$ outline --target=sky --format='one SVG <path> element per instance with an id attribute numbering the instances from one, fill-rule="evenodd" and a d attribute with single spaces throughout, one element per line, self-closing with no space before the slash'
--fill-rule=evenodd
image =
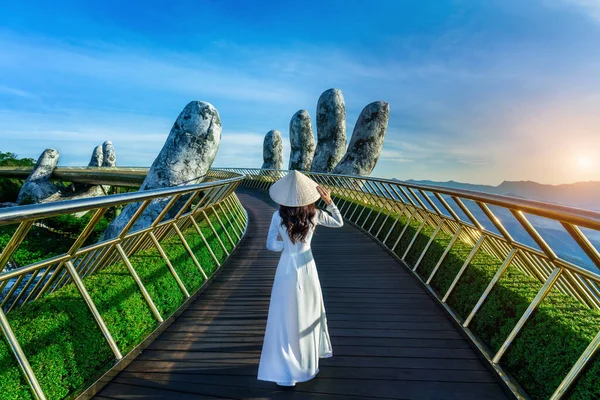
<path id="1" fill-rule="evenodd" d="M 600 179 L 600 0 L 445 0 L 427 1 L 398 0 L 365 2 L 352 0 L 258 1 L 206 0 L 184 1 L 34 1 L 0 3 L 0 150 L 36 159 L 45 148 L 54 147 L 62 154 L 58 165 L 87 165 L 94 147 L 109 139 L 115 144 L 118 166 L 149 166 L 159 152 L 179 112 L 192 100 L 208 101 L 218 109 L 223 126 L 221 143 L 214 166 L 261 167 L 263 136 L 273 128 L 283 132 L 285 166 L 289 155 L 289 120 L 297 110 L 307 109 L 313 121 L 320 93 L 332 87 L 342 90 L 346 102 L 348 140 L 362 108 L 379 99 L 390 103 L 390 116 L 383 152 L 372 175 L 386 178 L 447 180 L 498 185 L 504 180 L 528 180 L 556 184 Z"/>

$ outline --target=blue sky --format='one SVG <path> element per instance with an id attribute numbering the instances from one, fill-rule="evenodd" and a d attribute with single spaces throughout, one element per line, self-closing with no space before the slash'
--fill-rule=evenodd
<path id="1" fill-rule="evenodd" d="M 61 151 L 60 165 L 86 165 L 94 146 L 110 139 L 115 144 L 119 166 L 148 166 L 154 160 L 179 112 L 191 99 L 208 101 L 218 108 L 223 124 L 222 142 L 215 166 L 261 166 L 263 134 L 277 128 L 284 134 L 285 164 L 289 153 L 288 130 L 290 117 L 299 109 L 308 109 L 313 119 L 319 94 L 332 86 L 342 90 L 346 101 L 348 137 L 362 108 L 375 99 L 390 102 L 391 114 L 383 153 L 373 176 L 459 181 L 498 184 L 503 180 L 534 180 L 545 183 L 562 183 L 600 179 L 600 40 L 600 0 L 377 1 L 327 0 L 298 2 L 198 0 L 194 1 L 109 1 L 3 2 L 0 6 L 0 150 L 35 158 L 47 147 Z"/>

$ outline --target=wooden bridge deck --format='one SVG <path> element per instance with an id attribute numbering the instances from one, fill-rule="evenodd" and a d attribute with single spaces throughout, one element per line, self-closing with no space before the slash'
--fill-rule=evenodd
<path id="1" fill-rule="evenodd" d="M 340 229 L 319 228 L 312 243 L 323 291 L 334 354 L 333 358 L 321 360 L 319 375 L 310 382 L 297 384 L 294 388 L 282 388 L 273 383 L 258 381 L 256 377 L 268 310 L 270 291 L 279 255 L 265 249 L 266 234 L 274 206 L 263 192 L 242 189 L 237 192 L 249 215 L 250 221 L 247 235 L 210 287 L 161 335 L 133 362 L 97 395 L 99 399 L 387 399 L 504 399 L 509 397 L 444 311 L 406 269 L 380 247 L 354 227 L 347 225 Z"/>

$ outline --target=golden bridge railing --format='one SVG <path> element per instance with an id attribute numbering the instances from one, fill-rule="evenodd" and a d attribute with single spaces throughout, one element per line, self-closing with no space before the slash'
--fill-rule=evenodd
<path id="1" fill-rule="evenodd" d="M 245 233 L 248 221 L 246 212 L 233 192 L 244 178 L 235 172 L 215 171 L 208 175 L 208 182 L 192 185 L 91 198 L 0 209 L 0 227 L 17 226 L 11 238 L 0 254 L 0 325 L 3 334 L 11 349 L 35 396 L 40 399 L 46 399 L 45 395 L 7 317 L 10 312 L 28 303 L 33 302 L 69 284 L 74 284 L 94 318 L 114 356 L 115 362 L 119 362 L 124 357 L 87 289 L 83 279 L 116 262 L 124 263 L 158 323 L 162 324 L 167 316 L 161 314 L 130 261 L 132 255 L 143 250 L 153 248 L 160 253 L 186 299 L 192 295 L 186 289 L 160 243 L 176 235 L 206 281 L 207 275 L 181 232 L 191 228 L 202 240 L 218 267 L 219 262 L 199 226 L 203 220 L 207 223 L 225 253 L 230 254 L 217 234 L 213 223 L 215 218 L 233 247 Z M 45 218 L 65 215 L 91 213 L 92 217 L 87 224 L 74 238 L 69 250 L 65 253 L 24 266 L 2 272 L 34 225 Z M 117 237 L 90 244 L 86 243 L 100 220 L 110 209 L 136 203 L 140 207 Z M 61 175 L 60 179 L 72 179 L 89 183 L 136 184 L 113 171 L 90 171 L 84 168 L 71 168 L 69 176 Z M 166 205 L 148 228 L 132 230 L 136 221 L 153 201 L 160 201 Z M 233 227 L 234 234 L 228 234 L 227 227 Z M 101 176 L 110 176 L 106 182 Z"/>
<path id="2" fill-rule="evenodd" d="M 139 167 L 56 167 L 51 177 L 52 180 L 61 181 L 102 185 L 110 185 L 126 187 L 139 187 L 147 175 L 149 168 Z M 34 167 L 26 167 L 0 166 L 0 177 L 25 180 L 31 173 Z"/>
<path id="3" fill-rule="evenodd" d="M 526 214 L 557 221 L 590 259 L 596 268 L 600 268 L 600 255 L 581 228 L 600 232 L 600 213 L 512 197 L 422 185 L 385 179 L 304 172 L 321 185 L 330 189 L 344 217 L 371 236 L 406 264 L 414 274 L 442 304 L 471 339 L 517 397 L 524 398 L 529 397 L 518 383 L 506 373 L 500 364 L 502 358 L 520 332 L 527 328 L 527 322 L 543 300 L 553 288 L 576 299 L 591 309 L 600 309 L 600 274 L 559 257 L 530 221 Z M 491 292 L 507 270 L 511 264 L 524 273 L 540 281 L 541 287 L 499 349 L 493 353 L 469 328 L 470 323 L 480 310 Z M 467 317 L 463 318 L 447 304 L 447 300 L 461 280 L 467 268 L 478 252 L 485 252 L 503 261 Z M 440 294 L 432 287 L 431 282 L 451 249 L 458 241 L 469 244 L 472 249 L 447 290 Z M 599 331 L 553 393 L 550 399 L 559 399 L 563 396 L 600 346 L 600 326 Z M 244 168 L 219 169 L 245 175 L 244 186 L 265 190 L 289 171 L 282 170 L 267 170 Z M 437 235 L 445 233 L 451 238 L 432 271 L 424 278 L 416 272 Z M 509 211 L 537 248 L 517 241 L 493 211 L 494 207 Z M 411 266 L 407 261 L 407 255 L 426 226 L 434 231 L 415 262 Z M 399 255 L 395 251 L 411 223 L 417 226 L 405 250 Z M 409 220 L 396 238 L 390 236 L 401 218 Z M 497 232 L 485 228 L 484 224 L 491 224 Z M 472 207 L 478 208 L 480 217 L 476 217 Z M 390 226 L 387 232 L 382 232 L 383 226 Z M 483 222 L 481 215 L 488 219 Z"/>
<path id="4" fill-rule="evenodd" d="M 600 275 L 594 270 L 559 256 L 526 215 L 543 218 L 559 223 L 596 268 L 600 268 L 600 255 L 589 239 L 587 231 L 600 232 L 600 213 L 529 200 L 462 190 L 442 188 L 384 179 L 313 173 L 307 173 L 316 181 L 330 189 L 345 218 L 371 236 L 406 264 L 440 302 L 476 345 L 517 397 L 528 397 L 517 382 L 504 372 L 500 362 L 519 333 L 527 329 L 527 322 L 551 290 L 558 290 L 594 310 L 600 309 Z M 68 282 L 78 283 L 71 271 L 84 277 L 100 268 L 89 268 L 92 259 L 102 265 L 127 256 L 133 251 L 155 245 L 149 231 L 126 233 L 113 241 L 82 247 L 82 236 L 75 241 L 73 249 L 66 254 L 0 275 L 0 293 L 8 281 L 17 279 L 21 288 L 29 285 L 19 299 L 13 291 L 0 300 L 6 312 L 38 297 L 40 291 L 49 292 Z M 498 350 L 493 352 L 469 329 L 470 325 L 510 265 L 540 282 L 541 287 Z M 481 251 L 503 261 L 469 313 L 463 319 L 447 302 L 461 281 L 469 264 Z M 143 168 L 117 169 L 57 168 L 55 179 L 96 184 L 139 186 L 148 170 Z M 265 190 L 288 171 L 239 168 L 212 169 L 209 178 L 232 180 L 227 193 L 239 184 L 241 178 L 231 178 L 237 174 L 245 175 L 242 182 L 247 186 Z M 450 251 L 460 241 L 473 247 L 450 285 L 442 294 L 432 287 L 432 282 Z M 600 331 L 582 352 L 550 398 L 562 398 L 600 346 Z M 0 256 L 2 268 L 16 243 L 24 237 L 34 220 L 49 215 L 50 205 L 31 207 L 15 233 L 15 238 Z M 435 239 L 445 233 L 451 238 L 432 270 L 426 277 L 419 274 L 425 256 Z M 122 203 L 91 205 L 100 198 L 67 203 L 80 205 L 67 209 L 65 213 L 95 209 L 96 213 L 90 222 L 90 226 L 102 211 L 112 206 L 144 200 L 128 196 Z M 217 195 L 217 188 L 230 183 L 223 181 L 196 188 L 190 186 L 176 190 L 197 190 L 215 198 L 198 204 L 193 214 L 196 218 L 199 212 L 226 195 Z M 175 227 L 187 218 L 187 224 L 193 223 L 189 213 L 183 213 L 174 220 L 155 223 L 152 228 L 160 240 L 173 233 Z M 517 223 L 530 241 L 517 240 L 494 209 L 507 212 Z M 432 233 L 416 260 L 412 263 L 407 259 L 419 236 L 428 228 Z M 224 203 L 226 208 L 243 216 L 243 209 L 230 198 Z M 25 178 L 29 172 L 13 170 L 11 177 Z M 1 211 L 0 224 L 20 221 L 1 218 L 8 211 Z M 407 221 L 400 232 L 394 233 L 402 218 Z M 13 347 L 19 361 L 25 360 L 20 349 Z M 406 247 L 398 254 L 400 241 L 407 241 Z M 4 314 L 0 312 L 3 327 L 8 326 Z M 0 177 L 11 173 L 0 167 Z M 158 198 L 167 194 L 143 193 Z M 87 227 L 80 235 L 87 235 L 93 228 Z M 26 364 L 22 364 L 24 371 L 30 377 Z M 406 229 L 412 224 L 416 225 L 414 230 Z M 170 194 L 183 195 L 184 191 Z M 165 228 L 169 222 L 173 229 Z M 110 347 L 116 350 L 107 337 Z M 45 280 L 39 285 L 40 277 Z"/>
<path id="5" fill-rule="evenodd" d="M 124 187 L 139 187 L 147 176 L 149 168 L 145 167 L 59 167 L 55 168 L 50 178 L 52 180 L 79 183 L 101 185 L 108 185 Z M 34 167 L 28 167 L 0 166 L 0 178 L 9 178 L 25 180 L 31 173 Z M 208 174 L 208 178 L 217 179 L 223 179 L 237 177 L 238 173 L 211 170 Z"/>

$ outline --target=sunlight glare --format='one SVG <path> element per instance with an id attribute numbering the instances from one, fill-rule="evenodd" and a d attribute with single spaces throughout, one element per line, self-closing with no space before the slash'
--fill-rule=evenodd
<path id="1" fill-rule="evenodd" d="M 577 165 L 580 170 L 588 170 L 592 168 L 593 162 L 591 157 L 583 156 L 579 156 L 576 160 Z"/>

